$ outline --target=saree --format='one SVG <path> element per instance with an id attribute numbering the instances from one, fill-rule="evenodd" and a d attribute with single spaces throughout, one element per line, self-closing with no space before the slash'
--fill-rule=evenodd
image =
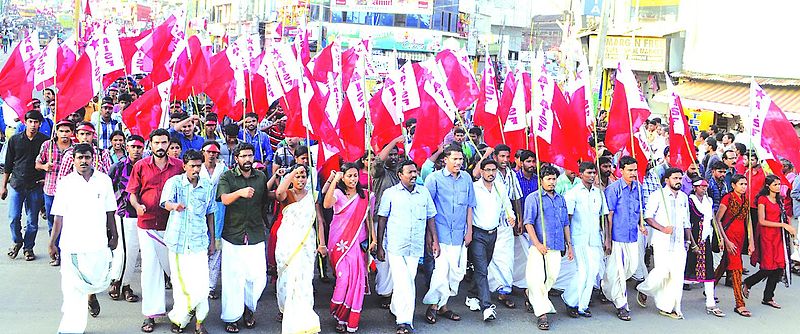
<path id="1" fill-rule="evenodd" d="M 314 206 L 313 196 L 309 193 L 299 201 L 293 202 L 290 194 L 289 204 L 284 206 L 282 213 L 282 222 L 277 232 L 277 238 L 275 248 L 275 256 L 278 276 L 277 287 L 278 306 L 284 317 L 282 323 L 282 334 L 295 334 L 316 333 L 320 332 L 320 324 L 318 315 L 314 311 L 313 281 L 316 250 L 314 227 L 316 212 Z"/>
<path id="2" fill-rule="evenodd" d="M 364 251 L 361 249 L 361 245 L 367 238 L 365 223 L 368 214 L 369 200 L 356 195 L 348 199 L 346 195 L 337 189 L 334 193 L 336 200 L 334 207 L 334 215 L 330 225 L 330 230 L 328 243 L 330 259 L 336 273 L 336 282 L 330 306 L 332 316 L 336 319 L 339 324 L 346 326 L 348 332 L 355 332 L 358 328 L 366 288 L 367 274 Z"/>

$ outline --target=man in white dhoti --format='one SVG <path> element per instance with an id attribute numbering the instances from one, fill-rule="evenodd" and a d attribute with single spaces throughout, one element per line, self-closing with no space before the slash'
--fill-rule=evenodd
<path id="1" fill-rule="evenodd" d="M 170 212 L 164 239 L 169 251 L 169 259 L 173 292 L 173 307 L 168 315 L 173 324 L 172 332 L 183 332 L 194 314 L 196 321 L 195 333 L 208 333 L 203 323 L 208 313 L 208 295 L 209 277 L 208 256 L 215 252 L 214 216 L 217 206 L 215 200 L 216 191 L 210 180 L 199 176 L 204 156 L 198 151 L 191 149 L 184 153 L 183 160 L 185 173 L 174 176 L 167 181 L 161 196 L 160 205 Z"/>
<path id="2" fill-rule="evenodd" d="M 641 186 L 637 180 L 637 163 L 635 159 L 629 156 L 625 156 L 620 159 L 620 166 L 622 170 L 622 178 L 615 181 L 606 187 L 605 192 L 609 215 L 605 223 L 604 250 L 608 258 L 606 263 L 605 274 L 601 283 L 602 290 L 606 298 L 614 303 L 619 319 L 625 321 L 631 320 L 627 297 L 627 289 L 626 282 L 634 273 L 638 267 L 639 249 L 637 242 L 640 232 L 646 236 L 647 231 L 641 223 Z"/>
<path id="3" fill-rule="evenodd" d="M 437 212 L 427 188 L 415 185 L 418 175 L 416 165 L 412 160 L 406 160 L 399 164 L 397 173 L 400 183 L 385 190 L 378 208 L 377 260 L 388 262 L 393 280 L 393 291 L 390 307 L 391 312 L 396 316 L 397 334 L 409 334 L 413 328 L 413 317 L 416 300 L 415 278 L 419 259 L 423 255 L 426 244 L 435 258 L 439 256 L 439 246 L 434 217 Z"/>
<path id="4" fill-rule="evenodd" d="M 514 232 L 517 227 L 522 225 L 522 210 L 520 201 L 522 193 L 516 174 L 509 166 L 511 148 L 504 144 L 499 144 L 494 149 L 488 148 L 483 158 L 488 158 L 491 153 L 498 165 L 495 183 L 502 186 L 506 191 L 502 196 L 511 201 L 511 213 L 514 217 L 514 221 L 503 218 L 497 230 L 493 253 L 488 269 L 488 282 L 490 290 L 497 293 L 497 299 L 508 308 L 516 308 L 514 301 L 510 298 L 514 281 L 513 269 L 514 261 Z M 473 177 L 481 177 L 480 161 L 473 171 Z M 472 306 L 479 306 L 477 302 Z"/>
<path id="5" fill-rule="evenodd" d="M 646 307 L 648 296 L 653 298 L 660 314 L 675 319 L 683 319 L 681 304 L 687 246 L 684 242 L 691 234 L 691 226 L 689 218 L 689 208 L 687 195 L 681 191 L 683 174 L 681 170 L 676 168 L 668 168 L 664 175 L 665 187 L 649 197 L 645 210 L 645 219 L 654 231 L 652 238 L 654 261 L 654 267 L 643 282 L 637 286 L 637 301 L 641 307 Z"/>
<path id="6" fill-rule="evenodd" d="M 549 330 L 550 326 L 547 314 L 556 312 L 548 296 L 548 292 L 553 286 L 559 274 L 561 263 L 561 252 L 565 252 L 570 261 L 573 257 L 570 239 L 570 234 L 566 203 L 563 197 L 555 191 L 555 184 L 559 173 L 553 166 L 545 166 L 540 169 L 541 188 L 526 197 L 525 202 L 525 227 L 533 245 L 529 248 L 528 263 L 526 269 L 527 297 L 537 319 L 537 327 L 541 330 Z"/>
<path id="7" fill-rule="evenodd" d="M 402 143 L 406 140 L 405 136 L 401 135 L 388 144 L 376 155 L 370 171 L 372 178 L 372 190 L 374 193 L 376 205 L 380 205 L 382 196 L 384 191 L 400 183 L 397 172 L 395 168 L 398 163 L 398 153 L 397 144 Z M 375 261 L 376 270 L 375 283 L 375 291 L 377 295 L 381 297 L 380 308 L 389 309 L 391 304 L 391 298 L 393 287 L 390 267 L 388 261 Z M 377 223 L 378 219 L 376 214 L 373 218 L 374 224 L 377 231 Z M 383 244 L 385 249 L 387 244 Z"/>
<path id="8" fill-rule="evenodd" d="M 450 145 L 443 152 L 445 168 L 429 175 L 425 182 L 425 186 L 430 193 L 436 208 L 435 221 L 441 255 L 435 261 L 435 267 L 431 276 L 430 286 L 422 302 L 429 306 L 426 312 L 426 321 L 431 324 L 436 323 L 438 315 L 458 322 L 462 318 L 446 307 L 449 297 L 457 295 L 460 282 L 463 278 L 466 271 L 467 249 L 472 239 L 473 212 L 476 202 L 472 179 L 467 172 L 461 170 L 464 160 L 460 145 Z"/>
<path id="9" fill-rule="evenodd" d="M 513 278 L 513 286 L 523 289 L 527 289 L 526 276 L 526 269 L 528 261 L 528 253 L 532 243 L 522 224 L 518 224 L 515 230 L 513 268 L 512 272 Z M 521 165 L 519 169 L 516 173 L 518 184 L 520 185 L 522 201 L 539 188 L 539 179 L 536 173 L 536 157 L 533 152 L 526 150 L 519 150 L 519 165 Z M 526 310 L 532 313 L 533 309 L 526 297 Z M 524 221 L 526 212 L 523 208 L 520 222 Z"/>
<path id="10" fill-rule="evenodd" d="M 100 306 L 94 294 L 106 289 L 111 280 L 111 252 L 117 245 L 118 240 L 114 217 L 116 206 L 113 188 L 110 178 L 106 175 L 93 169 L 94 149 L 88 144 L 78 144 L 73 151 L 74 163 L 74 171 L 61 179 L 58 183 L 51 212 L 54 216 L 54 225 L 49 246 L 49 252 L 52 258 L 58 255 L 57 241 L 60 237 L 60 250 L 63 302 L 61 310 L 63 314 L 58 333 L 84 333 L 87 323 L 87 308 L 95 318 L 100 312 Z"/>
<path id="11" fill-rule="evenodd" d="M 221 318 L 225 324 L 225 331 L 232 333 L 239 332 L 238 321 L 243 318 L 245 327 L 252 328 L 256 325 L 254 314 L 259 299 L 267 283 L 266 270 L 266 228 L 260 211 L 268 199 L 266 190 L 267 178 L 263 172 L 253 168 L 254 156 L 254 147 L 247 143 L 240 143 L 234 151 L 236 167 L 223 173 L 217 188 L 217 200 L 226 205 L 224 226 L 222 232 L 222 265 L 221 269 L 222 289 L 222 307 Z"/>
<path id="12" fill-rule="evenodd" d="M 601 223 L 608 211 L 604 194 L 594 183 L 598 171 L 592 162 L 582 162 L 579 167 L 579 176 L 581 183 L 566 192 L 565 197 L 570 223 L 571 239 L 573 243 L 575 260 L 577 269 L 562 297 L 568 308 L 568 315 L 572 317 L 582 316 L 587 317 L 592 316 L 589 306 L 594 286 L 597 280 L 603 256 Z"/>

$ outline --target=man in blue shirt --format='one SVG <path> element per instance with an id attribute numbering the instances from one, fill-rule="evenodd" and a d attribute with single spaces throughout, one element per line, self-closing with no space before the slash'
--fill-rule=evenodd
<path id="1" fill-rule="evenodd" d="M 609 212 L 605 228 L 604 251 L 608 257 L 606 270 L 601 285 L 604 294 L 607 299 L 613 302 L 617 310 L 617 317 L 624 321 L 631 321 L 627 299 L 626 286 L 626 280 L 632 276 L 639 266 L 639 248 L 637 243 L 640 231 L 646 237 L 647 231 L 641 222 L 642 218 L 641 186 L 637 180 L 637 161 L 629 156 L 625 156 L 620 159 L 620 166 L 622 170 L 622 178 L 612 183 L 605 189 L 605 193 Z"/>
<path id="2" fill-rule="evenodd" d="M 180 157 L 181 159 L 187 150 L 191 149 L 200 151 L 204 142 L 204 138 L 195 134 L 195 121 L 199 120 L 199 116 L 195 115 L 190 116 L 185 113 L 177 113 L 170 116 L 172 124 L 174 119 L 180 120 L 169 128 L 170 137 L 178 139 L 181 143 L 182 151 Z"/>
<path id="3" fill-rule="evenodd" d="M 160 200 L 160 205 L 170 213 L 164 239 L 169 251 L 169 262 L 173 287 L 174 306 L 168 315 L 173 324 L 172 332 L 182 332 L 189 323 L 193 315 L 196 317 L 196 332 L 203 332 L 203 322 L 209 312 L 208 293 L 209 280 L 208 255 L 215 252 L 215 239 L 214 214 L 217 208 L 215 200 L 216 192 L 209 179 L 199 176 L 204 157 L 198 150 L 189 149 L 183 156 L 185 173 L 171 177 L 165 184 Z"/>
<path id="4" fill-rule="evenodd" d="M 401 182 L 386 189 L 381 198 L 377 214 L 378 223 L 377 242 L 378 246 L 376 257 L 381 262 L 388 261 L 393 283 L 393 293 L 389 310 L 396 316 L 397 333 L 408 333 L 413 327 L 413 316 L 416 296 L 415 279 L 419 259 L 423 254 L 426 242 L 434 256 L 439 257 L 439 244 L 434 216 L 438 213 L 427 188 L 415 185 L 418 174 L 416 164 L 409 159 L 399 163 L 397 174 Z M 384 246 L 384 236 L 387 239 Z"/>
<path id="5" fill-rule="evenodd" d="M 430 306 L 426 312 L 426 321 L 432 324 L 437 321 L 437 316 L 442 316 L 452 320 L 461 320 L 459 315 L 447 309 L 446 305 L 449 297 L 457 295 L 459 284 L 466 272 L 467 249 L 472 239 L 473 212 L 476 202 L 472 179 L 467 171 L 461 171 L 464 161 L 464 156 L 459 145 L 449 145 L 443 152 L 445 168 L 430 175 L 425 182 L 425 186 L 430 193 L 436 208 L 437 214 L 435 218 L 436 228 L 440 245 L 440 256 L 436 258 L 429 289 L 424 298 L 423 303 Z"/>
<path id="6" fill-rule="evenodd" d="M 238 140 L 249 143 L 255 147 L 254 160 L 263 163 L 267 169 L 266 175 L 269 177 L 271 173 L 273 156 L 273 152 L 269 137 L 267 134 L 258 129 L 258 115 L 255 113 L 247 113 L 244 117 L 244 130 L 239 133 Z"/>
<path id="7" fill-rule="evenodd" d="M 554 285 L 558 277 L 561 264 L 561 252 L 566 252 L 568 259 L 572 260 L 573 256 L 570 238 L 568 214 L 565 199 L 555 191 L 555 184 L 560 172 L 551 166 L 543 166 L 540 171 L 541 188 L 527 196 L 525 200 L 524 219 L 525 228 L 532 243 L 529 249 L 526 271 L 526 280 L 528 284 L 527 295 L 530 303 L 537 318 L 537 327 L 542 330 L 549 330 L 549 323 L 546 314 L 556 312 L 548 297 L 548 292 Z"/>

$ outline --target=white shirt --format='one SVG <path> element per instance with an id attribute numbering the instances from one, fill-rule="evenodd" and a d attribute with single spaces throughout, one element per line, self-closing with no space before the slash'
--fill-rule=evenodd
<path id="1" fill-rule="evenodd" d="M 493 182 L 491 191 L 486 188 L 481 178 L 480 180 L 473 182 L 473 187 L 477 204 L 473 211 L 473 226 L 477 227 L 484 230 L 492 230 L 498 227 L 502 220 L 504 223 L 507 214 L 513 212 L 507 192 L 502 182 L 497 182 L 497 179 Z"/>
<path id="2" fill-rule="evenodd" d="M 107 217 L 106 213 L 116 211 L 117 207 L 111 180 L 107 175 L 95 169 L 88 182 L 76 172 L 70 173 L 59 180 L 56 191 L 51 211 L 51 215 L 63 217 L 60 239 L 60 248 L 67 253 L 78 253 L 98 251 L 108 247 L 108 240 L 106 228 Z"/>
<path id="3" fill-rule="evenodd" d="M 671 250 L 677 249 L 677 247 L 684 248 L 684 228 L 691 228 L 688 209 L 688 196 L 681 191 L 673 193 L 667 186 L 653 193 L 649 198 L 646 205 L 644 218 L 652 218 L 659 224 L 665 227 L 673 226 L 673 232 L 670 236 L 657 230 L 653 229 L 652 243 L 654 247 L 667 247 Z"/>
<path id="4" fill-rule="evenodd" d="M 498 169 L 498 171 L 495 180 L 495 184 L 502 183 L 507 191 L 508 196 L 510 200 L 518 200 L 522 198 L 522 191 L 518 179 L 514 170 L 507 166 L 505 174 Z"/>
<path id="5" fill-rule="evenodd" d="M 213 174 L 210 174 L 205 164 L 206 163 L 202 164 L 201 169 L 199 175 L 200 177 L 204 177 L 210 180 L 212 185 L 215 189 L 219 182 L 221 176 L 224 172 L 228 170 L 227 166 L 225 164 L 218 161 L 213 171 Z"/>
<path id="6" fill-rule="evenodd" d="M 582 182 L 565 192 L 564 196 L 567 208 L 567 213 L 571 216 L 570 225 L 570 229 L 573 245 L 580 246 L 589 246 L 602 247 L 600 217 L 609 213 L 604 193 L 597 186 L 592 185 L 591 190 L 586 188 Z"/>

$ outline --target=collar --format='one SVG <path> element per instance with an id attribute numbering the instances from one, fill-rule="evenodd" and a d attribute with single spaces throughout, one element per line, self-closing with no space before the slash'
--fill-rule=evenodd
<path id="1" fill-rule="evenodd" d="M 414 194 L 419 193 L 419 188 L 418 190 L 419 185 L 415 185 L 413 189 L 408 189 L 401 181 L 399 184 L 398 182 L 398 187 L 403 190 L 408 192 L 409 193 Z"/>
<path id="2" fill-rule="evenodd" d="M 151 155 L 147 161 L 147 163 L 153 166 L 155 166 L 155 158 L 157 158 L 153 155 Z M 175 158 L 171 158 L 167 156 L 167 162 L 166 167 L 168 167 L 174 165 L 173 160 Z"/>
<path id="3" fill-rule="evenodd" d="M 180 182 L 182 186 L 192 186 L 191 182 L 188 179 L 185 172 L 182 174 L 181 175 Z M 202 178 L 198 177 L 197 186 L 194 188 L 202 188 L 203 186 Z"/>
<path id="4" fill-rule="evenodd" d="M 454 177 L 452 178 L 457 179 L 460 177 L 461 173 L 461 171 L 460 170 L 453 173 L 449 172 L 446 167 L 441 170 L 441 171 L 444 176 L 449 177 Z"/>

